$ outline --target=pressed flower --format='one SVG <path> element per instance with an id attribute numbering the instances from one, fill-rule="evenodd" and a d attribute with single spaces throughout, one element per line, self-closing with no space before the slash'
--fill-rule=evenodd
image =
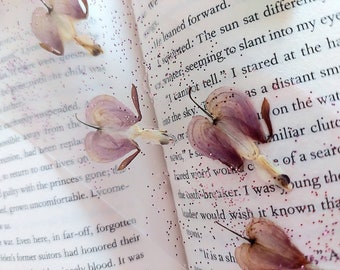
<path id="1" fill-rule="evenodd" d="M 79 121 L 86 125 L 96 129 L 96 131 L 89 132 L 85 139 L 85 149 L 90 158 L 98 162 L 110 162 L 123 157 L 133 150 L 134 152 L 122 161 L 118 169 L 119 170 L 126 168 L 129 164 L 140 152 L 140 148 L 135 139 L 139 137 L 149 143 L 162 144 L 160 145 L 168 144 L 171 140 L 169 136 L 163 131 L 152 129 L 141 129 L 136 123 L 142 119 L 142 115 L 140 109 L 138 96 L 136 87 L 132 84 L 131 93 L 131 97 L 137 113 L 137 116 L 127 107 L 113 96 L 105 95 L 101 95 L 96 97 L 89 102 L 86 111 L 86 123 Z"/>
<path id="2" fill-rule="evenodd" d="M 67 40 L 73 40 L 83 47 L 93 55 L 95 56 L 104 53 L 99 45 L 94 43 L 88 36 L 78 36 L 73 23 L 77 20 L 81 20 L 87 18 L 88 14 L 88 5 L 87 0 L 40 0 L 46 8 L 40 7 L 35 9 L 32 16 L 32 30 L 35 35 L 40 41 L 40 46 L 48 51 L 58 55 L 63 55 L 64 51 L 64 47 L 63 42 Z"/>
<path id="3" fill-rule="evenodd" d="M 216 223 L 249 242 L 250 243 L 244 243 L 240 246 L 236 248 L 235 253 L 236 260 L 242 270 L 296 270 L 301 269 L 310 270 L 314 270 L 318 269 L 309 262 L 304 255 L 290 240 L 285 231 L 268 219 L 264 218 L 253 218 L 246 228 L 246 235 L 249 237 L 245 237 L 231 230 L 218 222 Z"/>
<path id="4" fill-rule="evenodd" d="M 189 91 L 189 96 L 194 103 L 208 115 L 208 117 L 198 116 L 194 116 L 190 122 L 187 130 L 189 142 L 195 150 L 203 155 L 215 160 L 218 160 L 234 170 L 239 171 L 243 170 L 244 159 L 253 160 L 266 169 L 276 180 L 278 184 L 286 189 L 290 190 L 292 187 L 288 176 L 280 173 L 278 169 L 268 162 L 265 157 L 261 154 L 255 142 L 266 143 L 268 140 L 257 118 L 256 111 L 246 95 L 240 93 L 223 86 L 213 91 L 208 97 L 206 101 L 206 110 L 201 107 L 191 96 L 191 88 Z M 269 139 L 273 134 L 269 113 L 269 103 L 265 98 L 261 110 L 264 119 L 269 131 Z"/>

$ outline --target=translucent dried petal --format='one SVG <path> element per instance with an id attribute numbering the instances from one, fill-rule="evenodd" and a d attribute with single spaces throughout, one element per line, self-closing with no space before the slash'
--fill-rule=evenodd
<path id="1" fill-rule="evenodd" d="M 85 149 L 87 153 L 91 159 L 97 162 L 103 162 L 101 163 L 110 162 L 116 160 L 124 156 L 135 149 L 139 153 L 139 147 L 134 141 L 127 138 L 118 134 L 112 136 L 101 131 L 97 131 L 95 132 L 89 132 L 85 138 Z M 133 154 L 134 158 L 137 155 Z M 129 164 L 125 164 L 126 167 Z M 133 160 L 131 159 L 129 163 Z"/>
<path id="2" fill-rule="evenodd" d="M 272 124 L 270 118 L 270 105 L 267 99 L 265 97 L 264 99 L 261 108 L 261 113 L 264 120 L 266 124 L 268 129 L 269 135 L 267 140 L 269 140 L 273 135 L 273 129 Z"/>
<path id="3" fill-rule="evenodd" d="M 213 125 L 213 123 L 206 118 L 202 116 L 194 116 L 190 122 L 188 128 L 188 139 L 193 148 L 202 154 L 212 159 L 216 159 L 220 161 L 230 167 L 237 170 L 242 169 L 243 163 L 241 156 L 237 153 L 235 149 L 231 144 L 228 136 L 225 135 L 218 127 Z"/>
<path id="4" fill-rule="evenodd" d="M 86 118 L 87 122 L 93 125 L 98 126 L 104 128 L 108 128 L 116 130 L 122 130 L 126 129 L 130 127 L 139 121 L 138 117 L 126 106 L 113 96 L 105 95 L 100 95 L 91 100 L 87 107 L 86 112 Z"/>
<path id="5" fill-rule="evenodd" d="M 132 83 L 131 92 L 131 97 L 136 110 L 138 115 L 137 119 L 138 119 L 139 122 L 142 118 L 141 110 L 140 109 L 139 100 L 137 92 L 137 89 L 135 85 L 133 84 Z"/>
<path id="6" fill-rule="evenodd" d="M 87 0 L 50 0 L 46 2 L 47 5 L 51 7 L 56 13 L 61 14 L 67 15 L 75 19 L 84 19 L 87 17 L 88 13 L 88 5 Z M 79 3 L 81 2 L 82 4 Z"/>
<path id="7" fill-rule="evenodd" d="M 253 106 L 249 101 L 249 98 L 245 95 L 235 91 L 227 87 L 220 87 L 212 92 L 208 97 L 206 101 L 206 105 L 207 109 L 213 116 L 217 124 L 222 121 L 226 125 L 232 126 L 235 128 L 239 129 L 240 132 L 256 141 L 261 142 L 266 142 L 266 136 L 257 118 L 256 112 Z"/>
<path id="8" fill-rule="evenodd" d="M 105 95 L 101 95 L 94 98 L 90 101 L 86 109 L 86 121 L 92 125 L 97 126 L 101 128 L 106 128 L 113 129 L 117 131 L 121 130 L 125 130 L 138 122 L 142 119 L 136 87 L 132 84 L 131 92 L 131 96 L 132 100 L 137 112 L 137 116 L 126 106 L 113 96 Z"/>
<path id="9" fill-rule="evenodd" d="M 267 270 L 284 269 L 288 270 L 301 269 L 313 269 L 313 268 L 306 259 L 303 253 L 291 243 L 290 239 L 282 229 L 269 220 L 264 218 L 254 218 L 247 226 L 246 233 L 252 243 L 248 244 L 244 243 L 240 247 L 236 248 L 235 255 L 237 262 L 243 270 Z"/>
<path id="10" fill-rule="evenodd" d="M 45 49 L 55 54 L 60 55 L 64 54 L 64 48 L 63 43 L 60 36 L 55 17 L 48 15 L 45 8 L 40 7 L 36 9 L 33 13 L 32 18 L 32 30 L 35 35 L 41 43 L 40 45 Z"/>

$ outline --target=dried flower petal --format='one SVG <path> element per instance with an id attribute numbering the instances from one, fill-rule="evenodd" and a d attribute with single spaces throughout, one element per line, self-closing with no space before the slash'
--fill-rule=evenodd
<path id="1" fill-rule="evenodd" d="M 295 270 L 302 269 L 309 270 L 316 269 L 315 266 L 311 265 L 302 252 L 294 245 L 292 243 L 284 231 L 278 226 L 269 220 L 264 218 L 255 218 L 246 226 L 246 233 L 249 238 L 242 237 L 251 243 L 244 243 L 240 246 L 236 248 L 235 253 L 236 261 L 243 270 Z M 221 224 L 217 222 L 218 224 L 232 232 L 236 233 Z"/>
<path id="2" fill-rule="evenodd" d="M 245 95 L 235 91 L 231 90 L 226 87 L 221 87 L 212 92 L 208 97 L 206 101 L 206 105 L 207 109 L 211 114 L 216 122 L 220 122 L 227 126 L 232 126 L 243 134 L 251 138 L 256 141 L 261 142 L 266 142 L 266 137 L 262 128 L 257 118 L 255 109 L 248 99 Z"/>
<path id="3" fill-rule="evenodd" d="M 215 160 L 216 159 L 220 161 L 230 167 L 237 170 L 241 170 L 243 166 L 243 161 L 240 155 L 236 151 L 231 144 L 229 137 L 225 136 L 224 135 L 223 131 L 222 131 L 211 123 L 208 119 L 202 116 L 194 116 L 189 124 L 188 129 L 188 138 L 192 146 L 195 150 L 208 157 Z"/>
<path id="4" fill-rule="evenodd" d="M 100 46 L 96 44 L 90 39 L 87 37 L 81 37 L 77 35 L 74 25 L 75 20 L 85 19 L 88 14 L 88 5 L 87 0 L 46 0 L 48 1 L 41 0 L 45 7 L 45 8 L 40 7 L 35 10 L 32 15 L 32 30 L 35 35 L 41 42 L 41 47 L 57 55 L 62 55 L 64 52 L 63 42 L 67 40 L 74 40 L 95 56 L 103 52 Z"/>
<path id="5" fill-rule="evenodd" d="M 267 141 L 273 136 L 273 130 L 270 118 L 270 106 L 268 101 L 265 97 L 264 99 L 261 108 L 261 113 L 264 120 L 267 126 L 269 134 Z"/>
<path id="6" fill-rule="evenodd" d="M 116 160 L 124 156 L 130 152 L 136 149 L 136 153 L 132 154 L 134 158 L 140 151 L 138 145 L 134 141 L 127 138 L 123 136 L 118 135 L 112 136 L 101 131 L 87 133 L 85 140 L 85 148 L 87 153 L 91 159 L 97 162 L 103 162 L 101 163 L 110 162 Z M 124 169 L 132 160 L 130 155 L 127 159 L 125 159 L 119 167 L 119 169 Z M 126 160 L 131 161 L 126 164 Z M 124 166 L 121 165 L 124 164 Z"/>
<path id="7" fill-rule="evenodd" d="M 139 121 L 139 118 L 127 107 L 113 96 L 105 95 L 100 95 L 91 100 L 87 107 L 86 112 L 86 121 L 92 125 L 98 126 L 104 128 L 109 128 L 115 130 L 125 130 L 133 125 Z"/>
<path id="8" fill-rule="evenodd" d="M 290 181 L 288 176 L 280 173 L 277 168 L 270 164 L 260 152 L 254 141 L 262 143 L 267 141 L 266 136 L 257 118 L 256 112 L 246 95 L 237 92 L 226 87 L 222 87 L 213 91 L 208 97 L 206 101 L 207 112 L 191 98 L 191 89 L 189 95 L 193 102 L 207 114 L 211 118 L 212 122 L 201 116 L 194 116 L 188 126 L 188 138 L 193 148 L 203 155 L 213 159 L 218 159 L 224 164 L 234 169 L 239 170 L 243 168 L 243 159 L 253 160 L 263 167 L 272 175 L 279 185 L 289 190 L 292 188 Z M 265 99 L 262 106 L 262 112 L 271 137 L 273 131 L 269 115 L 269 102 Z"/>
<path id="9" fill-rule="evenodd" d="M 32 23 L 32 28 L 33 32 L 37 38 L 41 41 L 40 46 L 49 51 L 57 55 L 62 55 L 64 52 L 64 48 L 63 43 L 61 39 L 57 25 L 55 21 L 55 17 L 51 16 L 46 16 L 46 10 L 43 8 L 38 8 L 33 12 Z"/>
<path id="10" fill-rule="evenodd" d="M 51 7 L 53 7 L 53 9 L 56 13 L 61 14 L 67 15 L 73 18 L 74 19 L 78 19 L 78 20 L 87 18 L 88 12 L 88 5 L 87 0 L 48 0 L 46 4 Z M 82 5 L 78 2 L 82 1 Z"/>
<path id="11" fill-rule="evenodd" d="M 86 118 L 88 123 L 80 122 L 97 130 L 98 131 L 88 133 L 85 139 L 85 149 L 90 157 L 97 162 L 110 162 L 119 159 L 135 149 L 135 152 L 123 160 L 119 166 L 118 170 L 124 169 L 139 153 L 140 149 L 137 143 L 133 139 L 140 137 L 148 142 L 160 144 L 168 144 L 171 140 L 169 136 L 164 131 L 149 129 L 141 129 L 135 124 L 142 119 L 136 87 L 132 84 L 131 93 L 132 100 L 137 112 L 137 116 L 126 106 L 114 97 L 106 95 L 101 95 L 96 97 L 89 102 L 86 111 Z"/>

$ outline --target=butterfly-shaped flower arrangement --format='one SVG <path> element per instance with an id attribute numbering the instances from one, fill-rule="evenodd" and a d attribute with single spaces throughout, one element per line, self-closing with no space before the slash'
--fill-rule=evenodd
<path id="1" fill-rule="evenodd" d="M 199 105 L 191 96 L 191 88 L 189 91 L 189 96 L 194 103 L 208 115 L 208 117 L 198 116 L 194 116 L 189 123 L 187 131 L 189 141 L 194 149 L 203 155 L 215 160 L 218 160 L 234 170 L 239 171 L 243 169 L 244 159 L 253 160 L 266 169 L 276 180 L 278 184 L 288 190 L 292 189 L 292 185 L 288 176 L 279 172 L 260 152 L 254 141 L 264 143 L 268 140 L 257 118 L 256 111 L 246 95 L 226 87 L 222 87 L 213 91 L 206 100 L 206 110 Z M 273 135 L 273 131 L 269 115 L 270 107 L 268 102 L 265 98 L 262 105 L 261 113 L 269 131 L 269 138 Z"/>
<path id="2" fill-rule="evenodd" d="M 88 14 L 88 5 L 87 0 L 40 0 L 46 8 L 40 7 L 35 9 L 32 16 L 32 30 L 35 35 L 40 41 L 40 46 L 48 51 L 58 55 L 63 55 L 64 51 L 64 41 L 69 40 L 73 40 L 95 56 L 103 53 L 103 52 L 99 44 L 95 44 L 93 40 L 86 36 L 79 36 L 75 29 L 74 22 L 77 20 L 82 20 L 87 18 Z"/>
<path id="3" fill-rule="evenodd" d="M 139 137 L 148 143 L 152 143 L 164 145 L 172 141 L 165 131 L 153 129 L 142 129 L 137 124 L 142 118 L 136 86 L 132 85 L 131 92 L 132 101 L 138 114 L 136 115 L 127 107 L 113 96 L 105 95 L 101 95 L 96 97 L 90 101 L 86 109 L 86 119 L 87 123 L 78 120 L 82 123 L 88 126 L 96 129 L 96 131 L 89 132 L 85 138 L 85 149 L 90 158 L 97 162 L 111 162 L 123 157 L 132 151 L 136 151 L 123 160 L 117 170 L 125 169 L 130 163 L 141 151 L 135 139 Z"/>
<path id="4" fill-rule="evenodd" d="M 317 270 L 318 268 L 310 263 L 306 258 L 306 256 L 292 243 L 284 230 L 268 219 L 264 218 L 253 218 L 246 228 L 246 233 L 248 237 L 245 237 L 237 233 L 216 221 L 216 223 L 249 242 L 250 243 L 244 243 L 235 249 L 235 254 L 236 260 L 242 270 L 300 270 Z"/>

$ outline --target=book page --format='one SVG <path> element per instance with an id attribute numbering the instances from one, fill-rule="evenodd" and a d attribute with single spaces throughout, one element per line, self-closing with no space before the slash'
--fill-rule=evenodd
<path id="1" fill-rule="evenodd" d="M 245 236 L 245 228 L 252 218 L 265 217 L 284 229 L 293 243 L 302 251 L 312 263 L 323 269 L 338 269 L 340 249 L 339 214 L 339 156 L 339 120 L 340 99 L 339 92 L 340 2 L 336 0 L 286 1 L 236 1 L 229 0 L 201 1 L 152 1 L 134 1 L 145 60 L 149 69 L 149 79 L 159 124 L 176 138 L 175 145 L 164 150 L 178 212 L 190 269 L 240 269 L 235 258 L 234 249 L 246 241 L 217 225 L 216 221 Z M 270 142 L 257 145 L 261 152 L 277 169 L 290 177 L 293 187 L 290 193 L 278 186 L 272 177 L 252 160 L 244 160 L 244 171 L 234 172 L 219 161 L 210 159 L 194 150 L 187 139 L 187 126 L 194 115 L 207 116 L 189 97 L 189 90 L 191 86 L 193 99 L 203 108 L 209 94 L 222 85 L 246 94 L 256 110 L 257 119 L 267 132 L 261 113 L 261 104 L 265 97 L 270 104 L 270 112 L 274 133 Z"/>
<path id="2" fill-rule="evenodd" d="M 136 139 L 142 152 L 123 170 L 119 172 L 118 167 L 123 158 L 107 163 L 98 163 L 91 160 L 85 151 L 84 140 L 86 134 L 95 130 L 80 123 L 76 118 L 86 122 L 85 110 L 89 101 L 96 96 L 103 94 L 114 96 L 127 107 L 137 114 L 131 98 L 131 85 L 136 85 L 143 117 L 138 124 L 145 128 L 156 128 L 157 124 L 149 97 L 148 88 L 131 6 L 128 2 L 112 1 L 89 1 L 89 17 L 74 24 L 78 33 L 88 35 L 103 48 L 104 53 L 95 57 L 74 42 L 64 42 L 65 55 L 57 56 L 41 48 L 31 29 L 31 16 L 36 7 L 44 7 L 41 1 L 19 1 L 7 0 L 0 3 L 1 24 L 0 105 L 0 244 L 0 269 L 66 270 L 121 269 L 185 269 L 185 256 L 164 160 L 162 146 L 149 144 Z"/>

